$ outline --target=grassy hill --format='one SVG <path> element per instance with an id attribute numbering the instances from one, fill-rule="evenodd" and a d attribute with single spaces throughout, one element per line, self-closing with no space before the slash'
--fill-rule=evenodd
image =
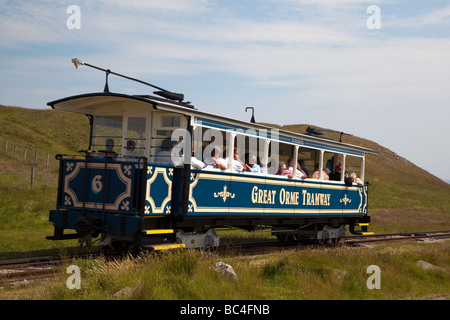
<path id="1" fill-rule="evenodd" d="M 29 230 L 24 237 L 30 237 L 30 243 L 38 248 L 49 245 L 44 238 L 53 231 L 48 219 L 48 211 L 54 208 L 56 199 L 58 164 L 53 155 L 59 153 L 74 153 L 88 146 L 89 132 L 89 124 L 86 116 L 54 110 L 39 110 L 0 106 L 0 230 L 3 234 L 0 238 L 0 253 L 7 246 L 9 251 L 13 251 L 12 246 L 17 246 L 16 251 L 24 250 L 14 240 L 17 236 L 17 231 Z M 450 229 L 450 185 L 446 183 L 378 144 L 355 136 L 344 136 L 342 141 L 381 151 L 379 155 L 368 155 L 366 161 L 366 181 L 370 181 L 369 213 L 372 217 L 371 230 L 379 233 L 384 232 Z M 303 133 L 309 125 L 288 125 L 280 128 Z M 30 167 L 35 167 L 34 187 L 30 188 Z M 48 152 L 50 161 L 48 167 L 43 159 Z M 23 149 L 28 149 L 27 159 L 23 160 Z M 328 136 L 338 139 L 338 135 L 329 133 Z M 37 149 L 38 160 L 33 159 Z M 7 140 L 9 149 L 4 149 Z M 12 152 L 16 145 L 16 155 Z"/>
<path id="2" fill-rule="evenodd" d="M 46 110 L 27 109 L 15 107 L 6 107 L 0 105 L 0 138 L 3 142 L 7 140 L 10 146 L 17 145 L 23 148 L 27 148 L 31 150 L 39 150 L 53 154 L 78 151 L 81 148 L 86 148 L 89 140 L 89 120 L 83 115 L 74 114 L 50 109 Z"/>

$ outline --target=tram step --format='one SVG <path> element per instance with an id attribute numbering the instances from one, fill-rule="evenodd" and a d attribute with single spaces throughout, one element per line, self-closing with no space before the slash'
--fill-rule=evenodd
<path id="1" fill-rule="evenodd" d="M 156 250 L 168 250 L 172 249 L 185 248 L 185 244 L 181 243 L 175 243 L 173 244 L 161 244 L 145 245 L 141 247 L 148 250 L 158 251 Z"/>
<path id="2" fill-rule="evenodd" d="M 349 227 L 351 233 L 357 235 L 363 235 L 365 236 L 372 235 L 375 233 L 373 232 L 368 232 L 368 229 L 369 223 L 355 223 L 354 225 L 350 225 L 350 229 Z M 355 230 L 355 227 L 360 227 L 360 230 Z"/>
<path id="3" fill-rule="evenodd" d="M 370 226 L 369 225 L 369 223 L 355 223 L 355 226 L 366 227 Z"/>
<path id="4" fill-rule="evenodd" d="M 174 230 L 172 229 L 151 229 L 149 230 L 144 230 L 141 232 L 145 235 L 150 235 L 167 234 L 174 233 Z"/>

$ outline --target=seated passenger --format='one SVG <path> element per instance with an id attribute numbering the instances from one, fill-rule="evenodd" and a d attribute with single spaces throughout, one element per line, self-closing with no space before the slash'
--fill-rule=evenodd
<path id="1" fill-rule="evenodd" d="M 301 169 L 299 163 L 297 163 L 296 178 L 301 179 L 306 179 L 307 177 L 306 173 Z M 294 160 L 293 158 L 289 158 L 288 163 L 289 165 L 287 169 L 293 174 L 294 168 L 293 169 Z"/>
<path id="2" fill-rule="evenodd" d="M 349 175 L 346 173 L 344 177 L 344 182 L 346 186 L 352 186 L 352 181 Z"/>
<path id="3" fill-rule="evenodd" d="M 309 172 L 307 168 L 306 169 L 305 160 L 301 159 L 303 160 L 299 160 L 300 167 L 306 175 L 307 177 L 309 176 Z"/>
<path id="4" fill-rule="evenodd" d="M 212 149 L 210 157 L 206 158 L 205 160 L 206 168 L 217 168 L 223 170 L 227 169 L 227 163 L 221 156 L 221 151 L 220 147 L 217 146 Z"/>
<path id="5" fill-rule="evenodd" d="M 339 164 L 335 166 L 335 170 L 334 171 L 330 176 L 330 180 L 339 181 L 341 180 L 341 172 L 342 166 Z"/>
<path id="6" fill-rule="evenodd" d="M 350 174 L 350 178 L 353 184 L 354 183 L 355 183 L 359 185 L 363 185 L 363 181 L 359 178 L 358 179 L 355 172 L 353 172 Z"/>
<path id="7" fill-rule="evenodd" d="M 99 156 L 99 157 L 106 158 L 115 158 L 117 157 L 117 153 L 113 150 L 114 148 L 114 140 L 110 138 L 106 139 L 106 150 L 101 150 Z"/>
<path id="8" fill-rule="evenodd" d="M 159 146 L 155 156 L 155 161 L 156 163 L 165 164 L 172 164 L 171 155 L 173 147 L 179 142 L 173 141 L 172 142 L 171 138 L 167 138 L 165 139 L 164 139 L 160 146 Z"/>
<path id="9" fill-rule="evenodd" d="M 286 166 L 284 162 L 285 161 L 280 161 L 279 164 L 279 168 L 277 173 L 275 174 L 277 175 L 286 176 L 290 179 L 292 179 L 294 177 L 292 173 L 288 170 L 287 171 Z"/>
<path id="10" fill-rule="evenodd" d="M 261 173 L 261 168 L 256 162 L 257 160 L 255 155 L 251 154 L 250 154 L 248 158 L 248 162 L 247 167 L 249 168 L 248 171 L 254 173 Z"/>
<path id="11" fill-rule="evenodd" d="M 315 166 L 315 171 L 311 177 L 311 178 L 316 179 L 320 178 L 319 177 L 319 166 L 317 163 Z M 324 171 L 322 171 L 322 174 L 323 180 L 329 180 L 329 178 L 328 174 Z"/>
<path id="12" fill-rule="evenodd" d="M 248 166 L 239 159 L 239 156 L 236 149 L 234 152 L 232 163 L 232 170 L 240 172 L 248 170 Z M 227 157 L 226 159 L 224 159 L 227 164 L 229 163 L 229 161 Z"/>
<path id="13" fill-rule="evenodd" d="M 133 140 L 127 140 L 126 155 L 126 157 L 135 158 L 136 158 L 140 156 L 139 154 L 135 152 L 135 141 Z"/>
<path id="14" fill-rule="evenodd" d="M 194 169 L 201 170 L 206 167 L 206 164 L 200 160 L 195 157 L 194 154 L 194 150 L 192 150 L 191 161 L 191 169 Z"/>

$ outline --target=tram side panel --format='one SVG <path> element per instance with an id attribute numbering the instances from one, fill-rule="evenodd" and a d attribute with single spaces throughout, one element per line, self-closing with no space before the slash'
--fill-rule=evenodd
<path id="1" fill-rule="evenodd" d="M 336 183 L 307 180 L 293 180 L 262 175 L 242 174 L 205 170 L 190 170 L 189 177 L 189 193 L 184 211 L 186 219 L 176 222 L 179 227 L 188 230 L 193 224 L 215 226 L 221 224 L 242 225 L 259 223 L 264 224 L 277 223 L 277 218 L 282 218 L 283 223 L 291 223 L 286 218 L 309 218 L 307 219 L 341 217 L 340 221 L 345 224 L 349 224 L 353 221 L 367 214 L 367 186 L 353 186 L 349 187 Z M 159 223 L 162 228 L 166 222 L 168 227 L 175 215 L 174 208 L 180 201 L 171 197 L 177 197 L 181 177 L 177 177 L 177 167 L 149 164 L 147 168 L 146 183 L 145 218 L 164 218 L 162 219 L 146 219 L 154 228 Z"/>
<path id="2" fill-rule="evenodd" d="M 348 187 L 341 184 L 320 182 L 318 181 L 290 180 L 277 177 L 238 174 L 210 171 L 198 171 L 192 170 L 190 178 L 190 194 L 187 212 L 187 216 L 216 215 L 243 216 L 247 215 L 256 216 L 260 215 L 265 217 L 272 216 L 358 216 L 367 214 L 367 186 L 354 186 Z"/>
<path id="3" fill-rule="evenodd" d="M 50 210 L 50 220 L 55 226 L 55 237 L 58 229 L 60 238 L 64 229 L 73 229 L 79 233 L 106 233 L 114 235 L 123 235 L 128 236 L 133 234 L 139 230 L 140 219 L 139 215 L 142 195 L 139 193 L 142 171 L 135 162 L 120 161 L 113 161 L 103 158 L 85 160 L 75 159 L 60 159 L 60 171 L 57 206 L 56 210 Z"/>
<path id="4" fill-rule="evenodd" d="M 234 213 L 233 204 L 236 204 L 236 197 L 239 197 L 239 192 L 232 187 L 230 175 L 226 173 L 210 171 L 202 171 L 192 170 L 190 177 L 190 188 L 187 212 L 187 216 L 208 215 L 227 215 L 231 212 Z"/>
<path id="5" fill-rule="evenodd" d="M 146 192 L 144 212 L 144 216 L 148 217 L 155 216 L 170 216 L 172 209 L 172 203 L 171 199 L 173 186 L 174 170 L 173 166 L 153 164 L 148 164 L 146 176 Z"/>

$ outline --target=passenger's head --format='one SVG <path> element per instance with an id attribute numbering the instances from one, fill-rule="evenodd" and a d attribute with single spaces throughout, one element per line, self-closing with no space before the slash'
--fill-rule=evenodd
<path id="1" fill-rule="evenodd" d="M 133 151 L 135 148 L 135 141 L 131 140 L 128 140 L 127 143 L 127 149 L 131 151 Z"/>
<path id="2" fill-rule="evenodd" d="M 255 155 L 254 154 L 250 154 L 248 158 L 249 162 L 249 164 L 253 165 L 256 164 L 256 160 L 257 160 Z"/>
<path id="3" fill-rule="evenodd" d="M 215 146 L 211 151 L 211 157 L 220 157 L 221 155 L 221 148 L 219 146 Z"/>
<path id="4" fill-rule="evenodd" d="M 107 151 L 112 151 L 114 147 L 114 140 L 109 138 L 109 139 L 106 140 L 106 147 Z"/>
<path id="5" fill-rule="evenodd" d="M 288 161 L 288 165 L 292 167 L 294 167 L 293 162 L 294 164 L 294 158 L 289 158 Z"/>

